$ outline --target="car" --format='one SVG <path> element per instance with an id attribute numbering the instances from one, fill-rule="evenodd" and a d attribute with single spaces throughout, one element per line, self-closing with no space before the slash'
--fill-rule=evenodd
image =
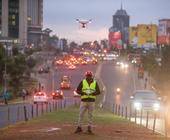
<path id="1" fill-rule="evenodd" d="M 74 97 L 81 97 L 81 95 L 77 93 L 76 89 L 73 91 Z"/>
<path id="2" fill-rule="evenodd" d="M 122 69 L 127 69 L 129 67 L 128 63 L 124 62 L 123 61 L 120 65 Z"/>
<path id="3" fill-rule="evenodd" d="M 117 65 L 115 66 L 121 66 L 123 63 L 123 61 L 119 60 L 117 60 L 115 64 Z"/>
<path id="4" fill-rule="evenodd" d="M 131 101 L 132 108 L 139 111 L 140 110 L 158 111 L 160 110 L 161 104 L 161 103 L 157 94 L 155 94 L 157 93 L 151 90 L 136 90 L 132 96 L 130 97 Z"/>
<path id="5" fill-rule="evenodd" d="M 52 93 L 52 99 L 63 99 L 64 97 L 63 91 L 58 89 L 57 91 L 56 89 L 56 91 Z"/>
<path id="6" fill-rule="evenodd" d="M 39 74 L 45 73 L 49 73 L 50 69 L 50 67 L 41 67 L 38 71 Z"/>
<path id="7" fill-rule="evenodd" d="M 92 64 L 97 64 L 98 62 L 96 58 L 94 58 L 93 57 Z"/>
<path id="8" fill-rule="evenodd" d="M 62 89 L 70 89 L 71 88 L 70 79 L 68 76 L 63 76 L 61 80 L 60 87 Z"/>
<path id="9" fill-rule="evenodd" d="M 34 98 L 33 96 L 33 100 L 34 104 L 39 103 L 48 103 L 48 98 L 45 92 L 40 91 L 40 92 L 35 93 Z"/>
<path id="10" fill-rule="evenodd" d="M 62 65 L 63 64 L 63 60 L 58 60 L 54 63 L 57 65 Z"/>
<path id="11" fill-rule="evenodd" d="M 72 70 L 76 69 L 76 66 L 74 65 L 70 65 L 69 64 L 68 69 Z"/>
<path id="12" fill-rule="evenodd" d="M 112 54 L 106 54 L 103 58 L 103 60 L 111 61 L 116 59 L 116 55 L 111 53 Z"/>
<path id="13" fill-rule="evenodd" d="M 131 62 L 132 64 L 136 64 L 137 62 L 137 61 L 134 57 Z"/>
<path id="14" fill-rule="evenodd" d="M 42 74 L 44 72 L 43 68 L 40 68 L 38 71 L 39 74 Z"/>
<path id="15" fill-rule="evenodd" d="M 48 67 L 44 67 L 43 72 L 45 73 L 49 73 L 50 71 L 50 67 L 46 66 Z"/>
<path id="16" fill-rule="evenodd" d="M 83 60 L 84 61 L 81 61 L 82 66 L 83 65 L 87 65 L 87 62 Z"/>

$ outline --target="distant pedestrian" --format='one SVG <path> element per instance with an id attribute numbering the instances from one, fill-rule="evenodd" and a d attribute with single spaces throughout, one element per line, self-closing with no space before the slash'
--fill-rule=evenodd
<path id="1" fill-rule="evenodd" d="M 24 89 L 22 89 L 21 95 L 23 99 L 24 102 L 26 98 L 26 90 Z"/>
<path id="2" fill-rule="evenodd" d="M 148 80 L 146 76 L 144 83 L 144 87 L 146 90 L 147 86 Z"/>
<path id="3" fill-rule="evenodd" d="M 4 101 L 5 104 L 8 105 L 8 101 L 9 95 L 8 91 L 4 91 L 3 95 Z"/>

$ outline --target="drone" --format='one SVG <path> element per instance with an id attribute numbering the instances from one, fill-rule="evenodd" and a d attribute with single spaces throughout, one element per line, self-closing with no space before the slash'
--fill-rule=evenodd
<path id="1" fill-rule="evenodd" d="M 81 28 L 86 28 L 88 23 L 91 23 L 92 21 L 92 19 L 88 20 L 84 20 L 76 19 L 76 20 L 81 26 Z"/>

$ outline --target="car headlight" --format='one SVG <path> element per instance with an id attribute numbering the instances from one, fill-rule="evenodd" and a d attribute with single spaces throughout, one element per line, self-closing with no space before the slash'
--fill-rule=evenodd
<path id="1" fill-rule="evenodd" d="M 158 111 L 160 108 L 160 104 L 158 103 L 154 103 L 153 106 L 154 111 Z"/>
<path id="2" fill-rule="evenodd" d="M 121 68 L 124 68 L 125 66 L 122 62 L 121 64 Z"/>
<path id="3" fill-rule="evenodd" d="M 128 64 L 125 64 L 124 67 L 127 68 L 128 68 Z"/>
<path id="4" fill-rule="evenodd" d="M 135 102 L 134 104 L 134 108 L 137 110 L 141 110 L 142 106 L 143 105 L 139 102 Z"/>

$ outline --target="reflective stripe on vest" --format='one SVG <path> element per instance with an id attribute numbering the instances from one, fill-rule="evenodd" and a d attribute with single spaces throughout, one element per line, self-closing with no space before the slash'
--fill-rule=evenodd
<path id="1" fill-rule="evenodd" d="M 82 92 L 84 92 L 88 95 L 83 95 L 82 94 L 81 99 L 85 99 L 89 98 L 96 99 L 96 96 L 92 94 L 96 91 L 96 81 L 94 80 L 90 85 L 90 87 L 86 79 L 84 79 L 82 84 L 83 84 L 82 88 Z"/>

